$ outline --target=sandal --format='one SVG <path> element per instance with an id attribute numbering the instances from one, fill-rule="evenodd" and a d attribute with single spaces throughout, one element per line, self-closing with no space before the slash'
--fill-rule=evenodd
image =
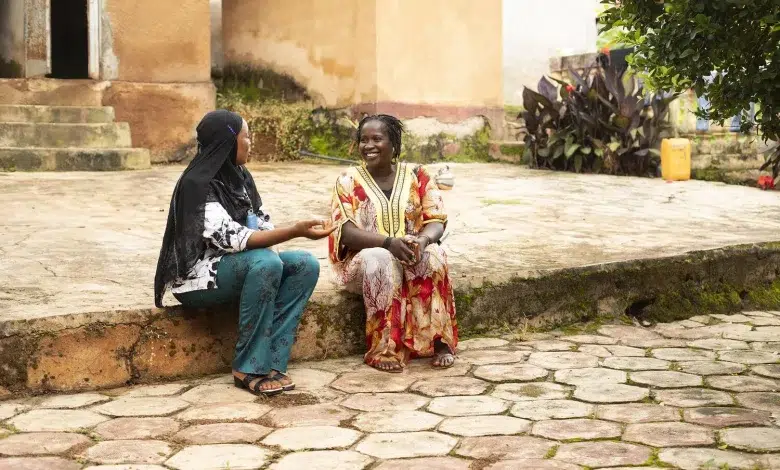
<path id="1" fill-rule="evenodd" d="M 432 363 L 432 367 L 437 368 L 444 369 L 449 368 L 453 366 L 455 362 L 455 355 L 449 352 L 437 354 L 434 360 Z M 450 359 L 451 357 L 451 361 L 447 364 L 443 363 L 445 359 Z"/>
<path id="2" fill-rule="evenodd" d="M 269 379 L 279 381 L 281 385 L 281 379 L 286 379 L 290 380 L 290 383 L 286 385 L 282 384 L 282 388 L 285 392 L 294 390 L 296 385 L 291 380 L 287 375 L 281 372 L 276 371 Z"/>
<path id="3" fill-rule="evenodd" d="M 269 397 L 276 395 L 284 391 L 283 387 L 271 389 L 262 389 L 261 386 L 266 383 L 277 381 L 272 377 L 267 376 L 263 377 L 258 375 L 248 374 L 242 379 L 240 379 L 234 376 L 234 385 L 239 388 L 245 388 L 251 393 L 255 395 Z M 253 388 L 251 384 L 254 380 L 257 380 Z"/>

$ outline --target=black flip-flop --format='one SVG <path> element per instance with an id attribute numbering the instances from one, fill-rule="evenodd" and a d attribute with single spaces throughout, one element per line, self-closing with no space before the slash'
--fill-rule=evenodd
<path id="1" fill-rule="evenodd" d="M 273 380 L 279 381 L 281 383 L 280 379 L 285 378 L 290 378 L 285 374 L 277 371 L 274 375 L 270 377 Z M 296 385 L 295 384 L 295 383 L 291 381 L 291 383 L 287 385 L 282 385 L 282 388 L 285 392 L 294 390 Z"/>
<path id="2" fill-rule="evenodd" d="M 265 389 L 259 388 L 265 383 L 276 381 L 274 378 L 268 376 L 264 377 L 258 375 L 248 374 L 242 379 L 240 379 L 234 376 L 234 385 L 239 388 L 247 389 L 251 393 L 255 395 L 268 397 L 276 395 L 284 391 L 283 387 L 271 389 Z M 253 388 L 251 384 L 256 380 L 259 379 L 255 384 Z"/>

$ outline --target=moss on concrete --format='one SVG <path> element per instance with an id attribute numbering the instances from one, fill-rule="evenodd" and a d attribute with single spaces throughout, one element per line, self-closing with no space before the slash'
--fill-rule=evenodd
<path id="1" fill-rule="evenodd" d="M 0 78 L 18 78 L 23 77 L 23 72 L 21 64 L 13 60 L 7 60 L 0 57 Z"/>
<path id="2" fill-rule="evenodd" d="M 437 134 L 424 139 L 410 134 L 405 135 L 401 154 L 401 158 L 408 161 L 420 163 L 449 162 L 458 162 L 463 163 L 492 161 L 489 154 L 490 146 L 490 138 L 491 130 L 487 124 L 474 134 L 464 138 L 460 138 L 444 133 Z"/>

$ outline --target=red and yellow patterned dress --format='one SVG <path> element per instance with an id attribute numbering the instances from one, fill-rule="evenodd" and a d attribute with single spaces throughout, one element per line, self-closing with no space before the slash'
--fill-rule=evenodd
<path id="1" fill-rule="evenodd" d="M 332 221 L 340 227 L 329 238 L 330 259 L 338 281 L 349 290 L 363 295 L 367 318 L 366 327 L 367 352 L 364 361 L 370 365 L 394 359 L 405 365 L 409 358 L 433 356 L 434 352 L 434 341 L 439 339 L 455 352 L 458 336 L 454 298 L 448 270 L 447 257 L 440 245 L 433 243 L 426 247 L 419 263 L 413 266 L 403 266 L 387 249 L 375 248 L 353 251 L 341 244 L 341 227 L 349 220 L 362 230 L 399 238 L 408 235 L 418 235 L 426 224 L 436 222 L 446 224 L 447 219 L 440 192 L 432 176 L 422 167 L 399 162 L 393 189 L 388 199 L 364 167 L 352 167 L 337 179 L 332 202 Z"/>

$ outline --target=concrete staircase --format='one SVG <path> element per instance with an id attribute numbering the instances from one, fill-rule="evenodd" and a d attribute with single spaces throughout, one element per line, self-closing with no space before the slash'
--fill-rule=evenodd
<path id="1" fill-rule="evenodd" d="M 150 155 L 147 149 L 132 148 L 129 124 L 115 121 L 114 109 L 109 107 L 55 106 L 27 105 L 0 105 L 0 171 L 100 171 L 145 169 L 150 167 Z"/>

